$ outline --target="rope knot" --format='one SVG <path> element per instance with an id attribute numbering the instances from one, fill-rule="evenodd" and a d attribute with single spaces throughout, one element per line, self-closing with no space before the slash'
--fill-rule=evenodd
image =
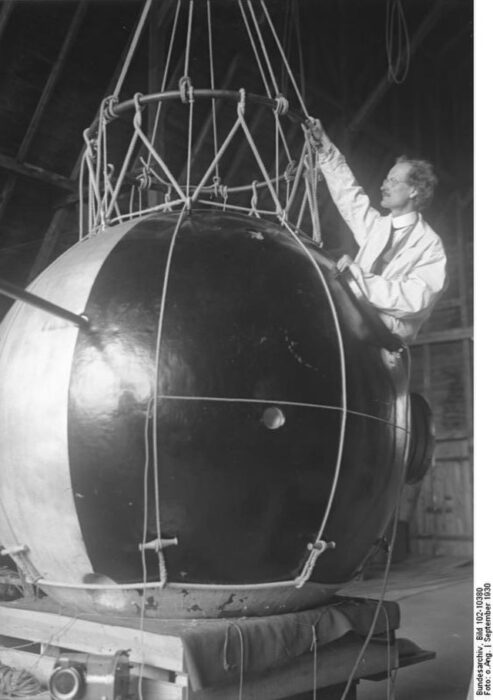
<path id="1" fill-rule="evenodd" d="M 117 95 L 112 95 L 108 97 L 103 101 L 102 111 L 103 117 L 106 121 L 111 121 L 112 119 L 116 119 L 118 115 L 114 111 L 115 106 L 117 105 L 119 101 Z"/>
<path id="2" fill-rule="evenodd" d="M 275 99 L 276 103 L 275 112 L 276 115 L 285 115 L 289 108 L 289 103 L 286 97 L 279 93 Z"/>
<path id="3" fill-rule="evenodd" d="M 238 112 L 242 114 L 243 115 L 245 111 L 246 103 L 246 91 L 244 88 L 240 88 L 238 92 L 239 99 L 238 104 Z"/>
<path id="4" fill-rule="evenodd" d="M 149 189 L 152 183 L 152 176 L 151 176 L 148 168 L 145 165 L 141 170 L 137 176 L 138 187 L 140 191 L 147 190 Z"/>
<path id="5" fill-rule="evenodd" d="M 140 101 L 143 96 L 142 93 L 135 93 L 133 99 L 135 110 L 134 125 L 140 128 L 142 121 L 142 106 Z"/>
<path id="6" fill-rule="evenodd" d="M 180 96 L 181 100 L 184 104 L 193 102 L 193 88 L 190 77 L 185 75 L 180 78 L 179 83 L 179 88 Z"/>
<path id="7" fill-rule="evenodd" d="M 297 164 L 295 160 L 291 160 L 288 164 L 285 170 L 284 175 L 285 181 L 288 182 L 292 181 L 294 178 Z"/>
<path id="8" fill-rule="evenodd" d="M 214 195 L 217 199 L 218 198 L 221 185 L 221 179 L 218 175 L 213 177 L 213 183 Z"/>
<path id="9" fill-rule="evenodd" d="M 257 205 L 258 201 L 258 196 L 257 187 L 258 181 L 253 179 L 252 184 L 252 195 L 250 205 L 251 203 L 251 208 L 250 215 L 256 212 Z"/>

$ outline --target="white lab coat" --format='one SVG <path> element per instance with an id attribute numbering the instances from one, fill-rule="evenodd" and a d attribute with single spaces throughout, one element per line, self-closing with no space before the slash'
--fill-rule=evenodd
<path id="1" fill-rule="evenodd" d="M 390 259 L 381 275 L 372 274 L 370 270 L 385 246 L 391 233 L 392 217 L 388 215 L 384 216 L 371 206 L 369 198 L 356 181 L 342 154 L 332 143 L 330 149 L 318 155 L 319 165 L 335 204 L 354 235 L 360 249 L 350 268 L 362 291 L 372 304 L 377 308 L 384 323 L 391 331 L 407 342 L 414 339 L 420 327 L 429 316 L 446 283 L 446 257 L 441 240 L 419 213 L 406 214 L 396 220 L 406 217 L 415 219 L 414 228 L 408 227 L 407 238 L 401 246 L 396 245 L 396 255 Z"/>

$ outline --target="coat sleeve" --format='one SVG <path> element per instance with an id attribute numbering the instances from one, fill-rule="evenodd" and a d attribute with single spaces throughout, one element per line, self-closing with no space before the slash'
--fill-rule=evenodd
<path id="1" fill-rule="evenodd" d="M 423 251 L 419 261 L 408 274 L 397 280 L 393 280 L 363 271 L 355 262 L 350 265 L 350 269 L 357 281 L 362 291 L 371 303 L 381 312 L 402 319 L 417 317 L 432 307 L 445 286 L 446 280 L 446 257 L 441 243 L 437 241 Z"/>
<path id="2" fill-rule="evenodd" d="M 357 243 L 361 246 L 367 239 L 374 227 L 382 218 L 379 212 L 371 206 L 369 198 L 357 182 L 344 157 L 333 143 L 330 149 L 319 154 L 318 159 L 320 170 L 327 184 L 331 196 L 341 215 L 348 225 L 355 237 Z"/>

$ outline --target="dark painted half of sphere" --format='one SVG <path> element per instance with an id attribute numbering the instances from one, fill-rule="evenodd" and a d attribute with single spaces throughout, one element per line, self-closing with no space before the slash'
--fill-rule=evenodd
<path id="1" fill-rule="evenodd" d="M 143 567 L 139 544 L 159 537 L 177 538 L 178 544 L 165 550 L 169 581 L 186 583 L 243 584 L 288 580 L 299 574 L 322 521 L 334 477 L 340 439 L 342 412 L 341 346 L 327 294 L 307 253 L 281 227 L 245 216 L 196 212 L 183 219 L 171 250 L 177 215 L 160 215 L 137 222 L 108 256 L 95 280 L 85 311 L 97 330 L 91 335 L 79 333 L 71 376 L 68 423 L 71 476 L 84 539 L 95 571 L 121 582 L 142 581 Z M 380 347 L 369 337 L 356 307 L 345 295 L 317 250 L 312 250 L 323 269 L 340 316 L 347 374 L 348 408 L 345 446 L 336 501 L 327 525 L 327 538 L 337 540 L 337 548 L 320 559 L 314 578 L 323 582 L 345 580 L 360 562 L 387 519 L 399 475 L 394 463 L 402 450 L 404 431 L 395 427 L 395 410 L 405 390 L 401 370 L 386 366 Z M 157 557 L 146 554 L 147 580 L 158 579 Z M 153 394 L 158 396 L 156 410 L 157 467 L 153 461 Z M 164 297 L 157 380 L 155 366 L 160 308 Z"/>

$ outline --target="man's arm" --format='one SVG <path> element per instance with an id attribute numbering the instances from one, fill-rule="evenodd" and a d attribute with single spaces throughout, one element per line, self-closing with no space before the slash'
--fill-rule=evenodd
<path id="1" fill-rule="evenodd" d="M 310 142 L 316 153 L 320 170 L 324 177 L 333 200 L 342 216 L 355 236 L 357 243 L 361 246 L 370 234 L 373 227 L 382 218 L 379 212 L 371 206 L 369 198 L 364 191 L 358 184 L 344 157 L 323 130 L 319 120 L 313 120 L 308 124 L 307 131 Z"/>

